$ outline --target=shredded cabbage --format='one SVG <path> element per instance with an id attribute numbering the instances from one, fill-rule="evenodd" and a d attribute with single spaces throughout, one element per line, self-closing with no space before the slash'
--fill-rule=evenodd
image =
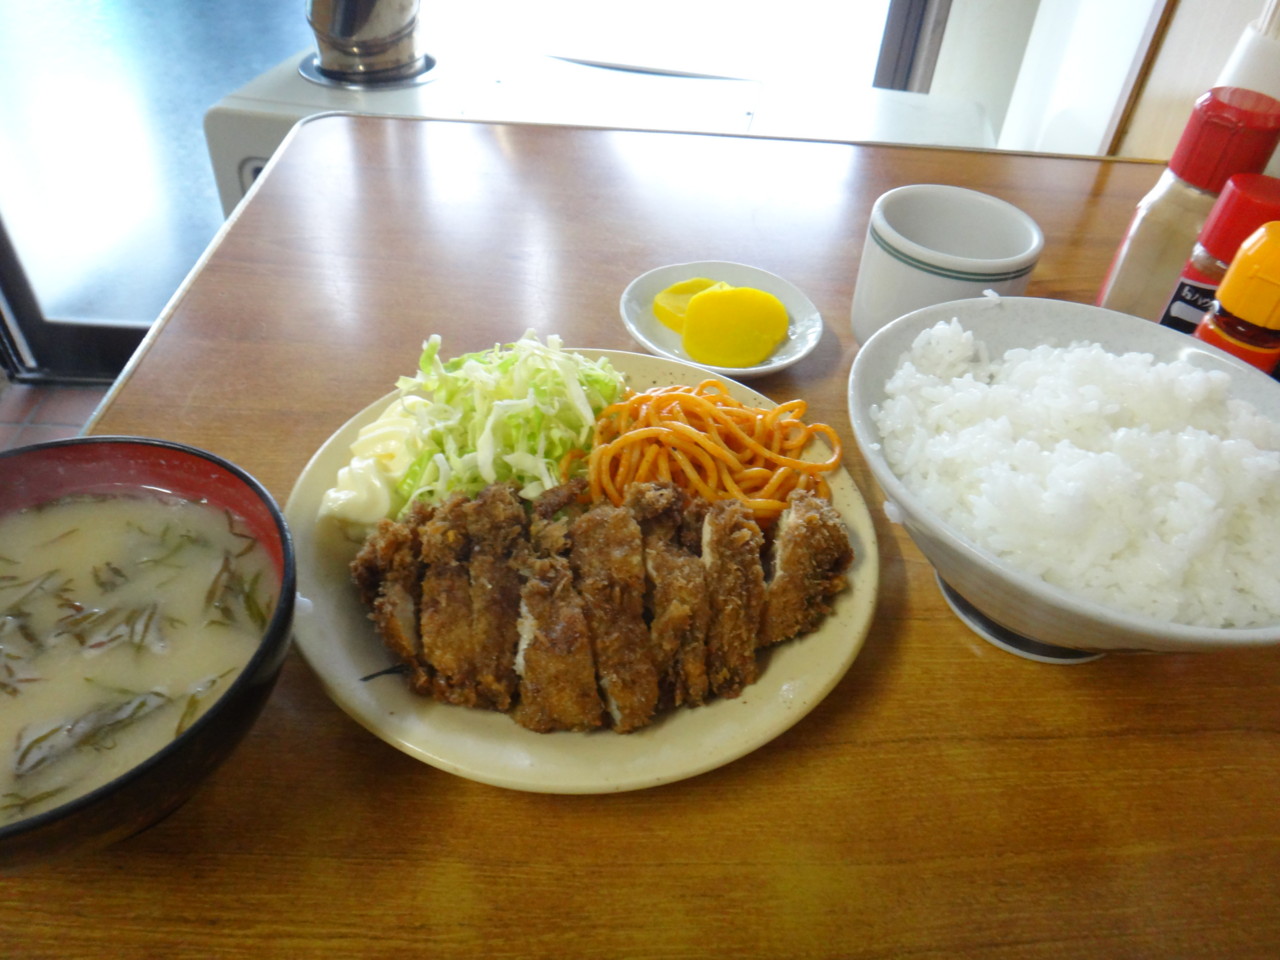
<path id="1" fill-rule="evenodd" d="M 363 428 L 352 446 L 352 461 L 340 471 L 337 484 L 324 497 L 320 513 L 367 525 L 384 516 L 400 516 L 414 500 L 438 501 L 455 490 L 475 494 L 491 483 L 512 481 L 520 485 L 520 495 L 530 499 L 561 482 L 560 463 L 572 449 L 589 450 L 597 414 L 622 395 L 623 379 L 605 359 L 593 360 L 563 349 L 560 338 L 551 334 L 544 345 L 531 330 L 515 342 L 442 362 L 439 357 L 441 338 L 435 334 L 425 342 L 416 375 L 397 379 L 399 397 L 374 421 Z"/>

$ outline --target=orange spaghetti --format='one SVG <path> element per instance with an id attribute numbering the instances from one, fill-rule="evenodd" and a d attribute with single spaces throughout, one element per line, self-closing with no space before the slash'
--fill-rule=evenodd
<path id="1" fill-rule="evenodd" d="M 594 445 L 587 459 L 591 499 L 621 504 L 626 487 L 632 482 L 671 481 L 710 500 L 734 497 L 745 503 L 760 521 L 771 521 L 784 509 L 788 495 L 795 489 L 807 489 L 827 498 L 831 495 L 824 475 L 840 466 L 841 446 L 837 433 L 825 423 L 805 424 L 802 419 L 807 405 L 799 399 L 768 409 L 753 407 L 731 398 L 724 382 L 711 378 L 695 386 L 660 387 L 633 394 L 603 410 L 596 423 Z M 829 456 L 817 462 L 802 459 L 803 450 L 813 437 L 824 437 L 831 449 Z"/>

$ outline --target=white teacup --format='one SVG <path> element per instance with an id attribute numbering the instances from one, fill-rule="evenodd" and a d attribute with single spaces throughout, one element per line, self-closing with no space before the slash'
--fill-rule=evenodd
<path id="1" fill-rule="evenodd" d="M 980 296 L 987 290 L 1012 297 L 1023 293 L 1043 247 L 1043 234 L 1034 220 L 1016 206 L 990 195 L 957 186 L 934 184 L 914 184 L 893 189 L 880 196 L 873 206 L 858 273 L 851 313 L 853 333 L 861 344 L 885 324 L 916 309 L 943 302 Z"/>

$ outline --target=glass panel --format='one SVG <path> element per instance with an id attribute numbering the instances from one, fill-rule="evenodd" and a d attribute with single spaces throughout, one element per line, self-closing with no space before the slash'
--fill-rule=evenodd
<path id="1" fill-rule="evenodd" d="M 0 60 L 0 112 L 0 210 L 45 315 L 56 320 L 149 324 L 163 307 L 223 221 L 202 136 L 202 114 L 217 98 L 312 41 L 301 0 L 275 3 L 247 0 L 211 3 L 157 2 L 150 0 L 42 0 L 38 3 L 0 3 L 0 32 L 6 52 Z"/>
<path id="2" fill-rule="evenodd" d="M 0 210 L 38 306 L 34 312 L 58 324 L 139 329 L 154 321 L 224 220 L 204 139 L 203 115 L 210 106 L 271 68 L 314 47 L 304 0 L 225 0 L 197 3 L 143 0 L 43 0 L 0 3 L 0 32 L 6 52 L 0 63 L 0 121 Z M 820 0 L 651 0 L 623 3 L 588 0 L 466 0 L 449 3 L 427 0 L 421 13 L 424 47 L 445 31 L 478 39 L 493 47 L 663 70 L 721 74 L 763 81 L 796 81 L 839 100 L 841 92 L 870 87 L 890 0 L 836 4 Z"/>

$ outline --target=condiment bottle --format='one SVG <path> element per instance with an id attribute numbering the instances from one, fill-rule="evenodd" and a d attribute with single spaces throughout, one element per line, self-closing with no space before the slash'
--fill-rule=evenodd
<path id="1" fill-rule="evenodd" d="M 1217 299 L 1196 328 L 1195 337 L 1227 351 L 1269 374 L 1280 364 L 1280 221 L 1272 221 L 1259 228 L 1243 242 L 1219 286 Z"/>
<path id="2" fill-rule="evenodd" d="M 1268 221 L 1280 220 L 1280 178 L 1251 173 L 1234 175 L 1229 178 L 1219 198 L 1213 207 L 1160 319 L 1160 323 L 1191 334 L 1205 312 L 1212 306 L 1218 288 L 1240 244 L 1259 227 Z"/>
<path id="3" fill-rule="evenodd" d="M 1200 97 L 1166 169 L 1150 192 L 1141 200 L 1117 250 L 1097 300 L 1100 306 L 1158 321 L 1181 268 L 1229 175 L 1262 172 L 1280 140 L 1280 101 L 1254 91 L 1233 87 L 1216 87 Z"/>

